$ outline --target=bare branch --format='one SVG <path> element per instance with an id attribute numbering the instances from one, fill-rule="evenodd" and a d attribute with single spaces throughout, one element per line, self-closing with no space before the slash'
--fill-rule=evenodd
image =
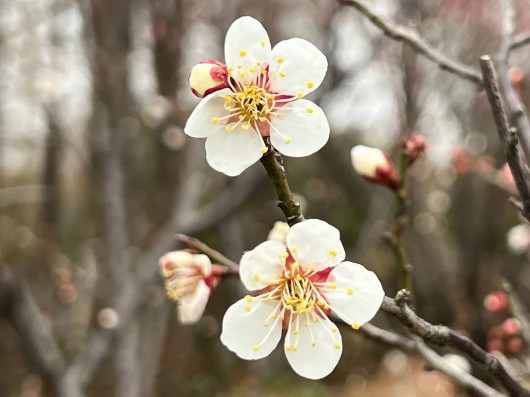
<path id="1" fill-rule="evenodd" d="M 518 35 L 514 37 L 512 42 L 509 48 L 510 52 L 521 48 L 526 45 L 530 44 L 530 32 L 526 32 Z"/>
<path id="2" fill-rule="evenodd" d="M 517 146 L 517 140 L 513 131 L 510 129 L 499 91 L 499 85 L 491 57 L 486 55 L 480 58 L 480 63 L 484 79 L 485 87 L 500 140 L 505 145 L 507 161 L 514 179 L 516 186 L 520 196 L 523 209 L 522 213 L 524 217 L 530 220 L 530 190 L 523 165 L 519 156 Z"/>
<path id="3" fill-rule="evenodd" d="M 450 364 L 441 356 L 429 347 L 420 339 L 410 339 L 390 331 L 381 329 L 368 323 L 360 327 L 360 332 L 367 337 L 377 342 L 400 349 L 406 352 L 416 354 L 422 357 L 433 368 L 445 374 L 449 377 L 457 384 L 469 391 L 481 396 L 494 397 L 500 397 L 503 395 L 470 374 Z"/>
<path id="4" fill-rule="evenodd" d="M 422 37 L 415 30 L 395 24 L 375 12 L 367 5 L 357 0 L 339 0 L 342 4 L 353 7 L 366 17 L 377 27 L 383 31 L 385 35 L 397 41 L 400 41 L 408 45 L 417 52 L 437 64 L 439 68 L 480 86 L 482 85 L 482 79 L 479 72 L 471 67 L 449 58 L 440 51 L 434 48 Z"/>
<path id="5" fill-rule="evenodd" d="M 220 264 L 225 266 L 232 271 L 237 273 L 239 270 L 239 265 L 226 257 L 219 252 L 211 248 L 197 239 L 183 234 L 177 234 L 176 239 L 181 243 L 190 248 L 196 249 L 198 251 L 203 253 L 212 259 Z"/>
<path id="6" fill-rule="evenodd" d="M 483 366 L 508 392 L 511 397 L 530 397 L 530 392 L 523 387 L 506 369 L 495 356 L 485 351 L 470 339 L 443 325 L 434 325 L 421 318 L 407 305 L 408 291 L 402 289 L 396 296 L 395 300 L 385 296 L 381 309 L 387 313 L 393 315 L 413 333 L 429 343 L 441 346 L 449 346 L 465 354 L 472 359 Z"/>

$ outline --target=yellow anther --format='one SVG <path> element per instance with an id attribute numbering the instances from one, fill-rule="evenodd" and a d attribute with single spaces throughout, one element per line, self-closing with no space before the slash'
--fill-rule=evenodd
<path id="1" fill-rule="evenodd" d="M 299 264 L 298 262 L 294 262 L 292 265 L 292 269 L 295 270 L 299 268 Z"/>
<path id="2" fill-rule="evenodd" d="M 243 57 L 244 57 L 248 54 L 247 53 L 245 50 L 241 50 L 240 52 L 240 56 Z"/>
<path id="3" fill-rule="evenodd" d="M 277 319 L 277 315 L 273 315 L 272 318 L 272 319 L 276 320 Z"/>
<path id="4" fill-rule="evenodd" d="M 318 300 L 317 303 L 319 306 L 324 306 L 324 302 L 322 300 Z"/>
<path id="5" fill-rule="evenodd" d="M 293 345 L 292 347 L 291 345 L 291 351 L 295 352 L 297 349 L 297 347 Z"/>
<path id="6" fill-rule="evenodd" d="M 337 332 L 337 328 L 335 327 L 331 329 L 331 332 Z"/>
<path id="7" fill-rule="evenodd" d="M 336 349 L 340 349 L 341 347 L 341 345 L 339 343 L 335 343 L 334 346 Z"/>
<path id="8" fill-rule="evenodd" d="M 330 283 L 332 282 L 328 283 L 328 287 L 331 289 L 336 289 L 336 287 L 337 287 L 335 283 Z"/>
<path id="9" fill-rule="evenodd" d="M 236 68 L 241 69 L 242 67 L 242 65 L 240 64 L 236 66 L 238 67 Z"/>
<path id="10" fill-rule="evenodd" d="M 286 73 L 284 72 L 279 72 L 279 76 L 283 78 L 284 77 L 286 76 Z"/>
<path id="11" fill-rule="evenodd" d="M 298 335 L 299 333 L 299 331 L 298 330 L 294 330 L 293 333 L 293 335 Z"/>
<path id="12" fill-rule="evenodd" d="M 256 66 L 251 66 L 248 70 L 250 71 L 248 72 L 254 73 L 256 70 Z"/>
<path id="13" fill-rule="evenodd" d="M 246 295 L 245 298 L 245 299 L 247 302 L 251 302 L 252 301 L 252 297 L 250 295 Z"/>
<path id="14" fill-rule="evenodd" d="M 269 325 L 269 323 L 268 322 L 264 322 L 263 326 L 264 324 L 264 327 L 268 327 Z"/>
<path id="15" fill-rule="evenodd" d="M 231 96 L 227 96 L 225 99 L 225 103 L 231 103 L 232 101 L 232 100 Z"/>
<path id="16" fill-rule="evenodd" d="M 307 108 L 306 111 L 307 109 L 307 113 L 312 114 L 314 112 L 313 108 Z"/>
<path id="17" fill-rule="evenodd" d="M 346 290 L 346 291 L 348 295 L 352 295 L 353 293 L 353 289 L 350 287 L 349 286 Z"/>
<path id="18" fill-rule="evenodd" d="M 287 144 L 290 144 L 292 142 L 292 138 L 288 137 L 286 137 L 284 141 L 286 145 Z"/>
<path id="19" fill-rule="evenodd" d="M 266 41 L 265 40 L 261 40 L 260 43 L 262 47 L 265 47 L 266 43 Z"/>
<path id="20" fill-rule="evenodd" d="M 249 312 L 251 310 L 251 306 L 250 304 L 246 304 L 244 308 L 245 310 L 245 311 Z"/>
<path id="21" fill-rule="evenodd" d="M 285 320 L 285 315 L 282 314 L 280 317 L 280 318 L 282 321 Z"/>
<path id="22" fill-rule="evenodd" d="M 332 249 L 330 250 L 329 250 L 328 254 L 333 257 L 335 257 L 337 254 L 336 250 Z"/>
<path id="23" fill-rule="evenodd" d="M 300 281 L 302 280 L 302 277 L 299 273 L 296 277 L 297 280 Z"/>
<path id="24" fill-rule="evenodd" d="M 297 251 L 297 246 L 293 246 L 292 248 L 291 246 L 291 251 L 292 253 L 296 253 Z"/>
<path id="25" fill-rule="evenodd" d="M 312 272 L 316 269 L 315 268 L 312 264 L 309 268 L 309 271 Z"/>
<path id="26" fill-rule="evenodd" d="M 246 95 L 241 92 L 238 92 L 237 95 L 237 99 L 240 100 L 244 99 L 245 96 Z"/>
<path id="27" fill-rule="evenodd" d="M 314 347 L 316 346 L 316 342 L 313 341 L 312 344 L 313 348 Z"/>
<path id="28" fill-rule="evenodd" d="M 246 72 L 244 71 L 242 71 L 239 73 L 240 77 L 245 77 L 246 76 Z"/>
<path id="29" fill-rule="evenodd" d="M 297 98 L 299 99 L 303 98 L 303 94 L 300 92 L 299 91 L 296 95 Z"/>
<path id="30" fill-rule="evenodd" d="M 214 124 L 218 124 L 219 120 L 219 118 L 215 117 L 212 118 L 212 123 Z"/>
<path id="31" fill-rule="evenodd" d="M 268 150 L 268 148 L 267 147 L 263 147 L 261 150 L 262 155 L 263 154 L 266 154 Z"/>
<path id="32" fill-rule="evenodd" d="M 255 281 L 260 281 L 260 277 L 259 274 L 255 273 L 253 277 Z"/>
<path id="33" fill-rule="evenodd" d="M 243 120 L 244 118 L 244 116 L 243 115 L 239 115 L 238 118 L 239 120 Z"/>
<path id="34" fill-rule="evenodd" d="M 312 321 L 314 322 L 312 323 L 317 323 L 318 321 L 319 320 L 315 317 L 313 317 Z"/>
<path id="35" fill-rule="evenodd" d="M 245 131 L 249 130 L 250 127 L 249 124 L 243 124 L 241 128 Z"/>
<path id="36" fill-rule="evenodd" d="M 231 66 L 227 68 L 227 73 L 230 74 L 233 72 L 234 68 Z"/>
<path id="37" fill-rule="evenodd" d="M 284 61 L 283 57 L 278 57 L 276 61 L 280 64 L 284 62 Z"/>
<path id="38" fill-rule="evenodd" d="M 267 75 L 267 70 L 264 70 L 260 73 L 263 75 Z"/>
<path id="39" fill-rule="evenodd" d="M 289 255 L 287 252 L 283 252 L 280 254 L 280 258 L 282 259 L 286 259 Z"/>
<path id="40" fill-rule="evenodd" d="M 252 348 L 254 351 L 258 351 L 261 347 L 260 345 L 255 345 L 253 346 L 252 347 Z"/>
<path id="41" fill-rule="evenodd" d="M 356 322 L 355 321 L 352 325 L 352 327 L 354 330 L 358 330 L 360 328 L 360 324 Z"/>
<path id="42" fill-rule="evenodd" d="M 231 132 L 233 130 L 232 127 L 227 125 L 225 128 L 225 129 L 227 132 Z"/>
<path id="43" fill-rule="evenodd" d="M 314 85 L 313 82 L 310 81 L 306 83 L 307 88 L 311 89 L 311 87 L 312 89 Z"/>

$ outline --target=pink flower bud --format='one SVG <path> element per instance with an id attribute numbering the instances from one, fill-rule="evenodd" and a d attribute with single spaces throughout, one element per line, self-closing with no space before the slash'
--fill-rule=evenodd
<path id="1" fill-rule="evenodd" d="M 515 355 L 518 355 L 522 353 L 524 349 L 524 343 L 521 337 L 512 337 L 507 343 L 506 349 L 508 353 Z"/>
<path id="2" fill-rule="evenodd" d="M 521 331 L 521 326 L 519 321 L 515 318 L 508 318 L 501 324 L 501 328 L 505 336 L 516 336 L 520 335 Z"/>
<path id="3" fill-rule="evenodd" d="M 410 135 L 406 141 L 403 146 L 404 154 L 408 157 L 411 165 L 416 159 L 423 157 L 427 148 L 427 143 L 426 138 L 420 135 Z"/>
<path id="4" fill-rule="evenodd" d="M 398 184 L 398 175 L 396 170 L 392 163 L 384 152 L 379 149 L 365 146 L 363 145 L 358 145 L 351 149 L 351 159 L 353 167 L 357 173 L 366 179 L 372 182 L 389 186 L 391 188 L 396 188 Z"/>
<path id="5" fill-rule="evenodd" d="M 487 295 L 484 299 L 484 307 L 488 310 L 492 312 L 499 312 L 507 309 L 509 304 L 508 298 L 506 294 L 500 291 L 496 291 Z"/>
<path id="6" fill-rule="evenodd" d="M 504 350 L 504 344 L 502 340 L 497 338 L 493 338 L 487 341 L 487 350 L 490 352 L 498 351 L 501 352 Z"/>
<path id="7" fill-rule="evenodd" d="M 216 283 L 212 274 L 212 265 L 209 259 L 206 255 L 198 254 L 194 255 L 186 251 L 174 251 L 166 254 L 160 260 L 161 273 L 165 280 L 166 293 L 170 299 L 178 302 L 179 309 L 178 314 L 180 322 L 188 324 L 197 322 L 201 318 L 211 293 Z"/>
<path id="8" fill-rule="evenodd" d="M 216 91 L 229 87 L 227 79 L 228 79 L 227 69 L 226 65 L 215 60 L 206 60 L 197 64 L 191 69 L 189 77 L 189 84 L 192 91 L 197 97 L 202 98 Z"/>

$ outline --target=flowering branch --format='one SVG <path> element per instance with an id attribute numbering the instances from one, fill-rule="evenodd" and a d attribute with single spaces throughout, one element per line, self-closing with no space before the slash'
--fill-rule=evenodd
<path id="1" fill-rule="evenodd" d="M 448 327 L 441 325 L 434 325 L 421 318 L 409 307 L 407 303 L 409 292 L 405 290 L 400 290 L 394 300 L 386 296 L 380 309 L 395 317 L 413 333 L 429 343 L 441 346 L 449 346 L 465 354 L 476 362 L 480 364 L 494 377 L 499 381 L 512 397 L 530 397 L 530 392 L 523 387 L 506 369 L 496 357 L 482 349 L 477 344 L 467 337 L 460 334 Z"/>
<path id="2" fill-rule="evenodd" d="M 280 153 L 276 151 L 269 145 L 269 151 L 261 158 L 261 162 L 265 168 L 271 184 L 278 200 L 277 206 L 282 210 L 287 222 L 290 226 L 305 220 L 301 210 L 300 205 L 295 199 L 291 191 L 287 180 L 283 163 L 283 159 Z"/>
<path id="3" fill-rule="evenodd" d="M 480 86 L 483 82 L 479 72 L 473 68 L 449 58 L 440 51 L 434 48 L 422 37 L 415 30 L 402 26 L 397 25 L 376 13 L 367 5 L 357 0 L 339 0 L 343 5 L 350 6 L 354 8 L 366 17 L 387 36 L 397 41 L 400 41 L 408 45 L 420 54 L 437 64 L 440 69 L 445 70 L 457 76 Z"/>
<path id="4" fill-rule="evenodd" d="M 395 333 L 377 327 L 371 324 L 367 323 L 359 331 L 368 338 L 380 343 L 397 348 L 406 352 L 416 354 L 420 356 L 434 369 L 446 374 L 456 383 L 468 390 L 481 396 L 494 397 L 499 397 L 503 395 L 497 391 L 472 375 L 448 363 L 445 359 L 430 348 L 420 339 L 411 339 Z"/>
<path id="5" fill-rule="evenodd" d="M 522 213 L 525 218 L 530 220 L 530 190 L 522 162 L 519 156 L 517 146 L 517 139 L 513 129 L 510 129 L 504 107 L 500 96 L 498 79 L 490 55 L 481 56 L 480 63 L 485 83 L 485 87 L 500 140 L 505 146 L 507 161 L 514 179 L 515 183 L 521 199 Z"/>

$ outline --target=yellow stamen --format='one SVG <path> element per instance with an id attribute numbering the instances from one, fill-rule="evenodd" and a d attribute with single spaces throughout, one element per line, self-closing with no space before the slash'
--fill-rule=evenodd
<path id="1" fill-rule="evenodd" d="M 352 327 L 354 330 L 358 330 L 360 328 L 360 324 L 356 322 L 355 321 L 352 325 Z"/>
<path id="2" fill-rule="evenodd" d="M 214 124 L 218 124 L 219 120 L 219 118 L 217 117 L 213 117 L 212 119 L 212 123 Z"/>
<path id="3" fill-rule="evenodd" d="M 257 351 L 262 347 L 259 345 L 255 345 L 251 348 L 255 351 Z"/>
<path id="4" fill-rule="evenodd" d="M 352 295 L 353 293 L 353 289 L 350 287 L 349 286 L 346 290 L 346 291 L 348 295 Z"/>
<path id="5" fill-rule="evenodd" d="M 299 99 L 303 98 L 303 94 L 300 92 L 299 91 L 296 95 L 297 98 Z"/>
<path id="6" fill-rule="evenodd" d="M 245 50 L 241 50 L 240 52 L 240 56 L 243 57 L 244 57 L 248 54 L 247 53 Z"/>
<path id="7" fill-rule="evenodd" d="M 284 77 L 286 76 L 286 73 L 284 72 L 279 72 L 279 76 L 283 78 Z"/>
<path id="8" fill-rule="evenodd" d="M 265 40 L 261 40 L 260 43 L 262 47 L 265 47 L 266 43 L 266 41 Z"/>
<path id="9" fill-rule="evenodd" d="M 284 62 L 284 59 L 282 57 L 278 57 L 276 61 L 280 64 Z"/>
<path id="10" fill-rule="evenodd" d="M 311 87 L 312 89 L 314 85 L 313 82 L 310 81 L 306 83 L 307 88 L 311 89 Z"/>

